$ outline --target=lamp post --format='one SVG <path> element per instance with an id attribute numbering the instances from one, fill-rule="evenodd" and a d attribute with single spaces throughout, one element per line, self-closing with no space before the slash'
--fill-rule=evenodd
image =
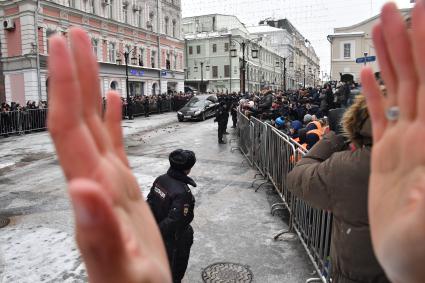
<path id="1" fill-rule="evenodd" d="M 240 88 L 242 93 L 245 93 L 246 85 L 246 78 L 245 80 L 246 74 L 246 66 L 245 49 L 250 43 L 250 41 L 246 40 L 245 40 L 240 43 L 242 50 L 242 65 L 240 68 Z M 254 49 L 252 49 L 252 58 L 256 59 L 257 57 L 258 59 L 258 50 Z M 235 49 L 231 49 L 230 52 L 231 57 L 237 57 L 237 50 Z M 233 40 L 235 41 L 239 43 L 239 42 L 234 39 Z"/>
<path id="2" fill-rule="evenodd" d="M 368 65 L 367 64 L 366 57 L 367 59 L 368 52 L 364 52 L 364 66 Z"/>
<path id="3" fill-rule="evenodd" d="M 304 71 L 303 69 L 304 73 L 303 83 L 303 87 L 305 90 L 306 82 L 306 65 L 303 65 Z"/>
<path id="4" fill-rule="evenodd" d="M 201 84 L 199 92 L 200 91 L 201 94 L 203 90 L 203 68 L 204 62 L 200 62 L 201 66 Z"/>
<path id="5" fill-rule="evenodd" d="M 123 53 L 118 52 L 119 56 L 121 54 L 123 55 L 125 60 L 126 78 L 126 94 L 127 106 L 130 111 L 129 112 L 131 111 L 131 100 L 129 92 L 129 81 L 128 70 L 128 66 L 130 55 L 130 54 L 136 50 L 136 48 L 135 46 L 132 50 L 128 51 L 126 51 Z M 118 59 L 116 60 L 117 64 L 121 64 L 122 59 Z M 134 61 L 138 59 L 136 57 L 133 57 L 130 59 Z M 130 113 L 129 115 L 129 119 L 132 119 L 132 115 Z"/>

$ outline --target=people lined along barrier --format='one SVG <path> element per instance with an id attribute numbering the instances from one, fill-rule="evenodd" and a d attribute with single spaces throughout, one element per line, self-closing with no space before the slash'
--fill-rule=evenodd
<path id="1" fill-rule="evenodd" d="M 290 211 L 289 230 L 278 233 L 275 238 L 287 232 L 294 232 L 301 241 L 319 276 L 318 280 L 325 282 L 347 282 L 351 280 L 355 282 L 389 282 L 373 253 L 367 214 L 367 203 L 370 150 L 372 145 L 370 124 L 364 96 L 360 95 L 355 98 L 354 103 L 344 114 L 343 123 L 346 137 L 330 132 L 324 136 L 319 124 L 316 124 L 320 141 L 309 151 L 289 136 L 270 124 L 253 117 L 249 119 L 239 111 L 239 122 L 240 149 L 249 160 L 251 165 L 255 166 L 263 177 L 275 187 L 283 202 L 276 205 Z M 350 142 L 352 147 L 347 146 Z"/>
<path id="2" fill-rule="evenodd" d="M 46 123 L 48 108 L 47 101 L 43 101 L 37 104 L 33 101 L 28 101 L 25 107 L 21 107 L 19 103 L 13 102 L 10 105 L 6 103 L 2 103 L 0 110 L 0 135 L 6 137 L 10 135 L 25 134 L 37 131 L 45 131 L 47 126 Z M 192 94 L 176 93 L 168 95 L 136 96 L 131 100 L 130 107 L 125 98 L 121 98 L 123 119 L 128 119 L 139 116 L 175 111 L 183 107 L 192 96 Z M 107 100 L 104 97 L 103 102 L 103 109 L 106 109 Z"/>

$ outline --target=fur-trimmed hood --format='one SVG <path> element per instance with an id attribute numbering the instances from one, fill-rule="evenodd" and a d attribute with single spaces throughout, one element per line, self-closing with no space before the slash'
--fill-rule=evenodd
<path id="1" fill-rule="evenodd" d="M 347 110 L 343 116 L 342 123 L 344 134 L 356 147 L 371 146 L 372 144 L 372 132 L 371 123 L 368 111 L 365 97 L 361 94 L 356 96 L 355 101 Z"/>

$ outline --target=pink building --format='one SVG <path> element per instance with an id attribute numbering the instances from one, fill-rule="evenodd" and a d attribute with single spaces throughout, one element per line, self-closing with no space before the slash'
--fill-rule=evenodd
<path id="1" fill-rule="evenodd" d="M 92 39 L 93 51 L 97 56 L 100 67 L 101 87 L 103 96 L 109 89 L 115 89 L 126 96 L 126 84 L 124 52 L 130 52 L 129 65 L 129 95 L 147 95 L 165 93 L 169 90 L 184 91 L 184 45 L 180 28 L 181 20 L 181 11 L 180 0 L 16 0 L 12 1 L 0 1 L 0 17 L 2 25 L 0 33 L 0 39 L 5 87 L 5 97 L 7 102 L 15 101 L 21 103 L 31 100 L 39 101 L 47 99 L 46 82 L 47 78 L 48 37 L 56 33 L 67 35 L 69 27 L 78 26 L 86 29 Z"/>

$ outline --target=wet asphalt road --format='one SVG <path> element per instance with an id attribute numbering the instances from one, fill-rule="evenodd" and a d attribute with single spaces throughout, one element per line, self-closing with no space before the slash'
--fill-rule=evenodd
<path id="1" fill-rule="evenodd" d="M 174 113 L 169 113 L 147 119 L 143 118 L 124 122 L 126 147 L 131 165 L 145 196 L 155 178 L 168 170 L 168 155 L 173 149 L 182 148 L 194 150 L 198 161 L 190 175 L 199 185 L 192 190 L 196 199 L 195 218 L 192 224 L 195 231 L 195 238 L 185 282 L 202 282 L 201 273 L 204 268 L 216 262 L 231 262 L 246 265 L 253 273 L 255 282 L 303 282 L 310 277 L 313 269 L 300 243 L 295 240 L 274 241 L 271 236 L 277 231 L 287 227 L 282 217 L 271 216 L 269 207 L 279 199 L 270 187 L 255 193 L 251 185 L 255 171 L 249 168 L 240 152 L 231 153 L 230 149 L 235 143 L 234 130 L 229 128 L 228 145 L 217 145 L 217 125 L 213 121 L 177 123 Z M 0 152 L 2 156 L 0 163 L 0 215 L 10 217 L 12 224 L 0 230 L 0 282 L 87 282 L 86 273 L 73 238 L 73 218 L 66 192 L 64 179 L 47 133 L 36 133 L 30 135 L 0 139 Z"/>

